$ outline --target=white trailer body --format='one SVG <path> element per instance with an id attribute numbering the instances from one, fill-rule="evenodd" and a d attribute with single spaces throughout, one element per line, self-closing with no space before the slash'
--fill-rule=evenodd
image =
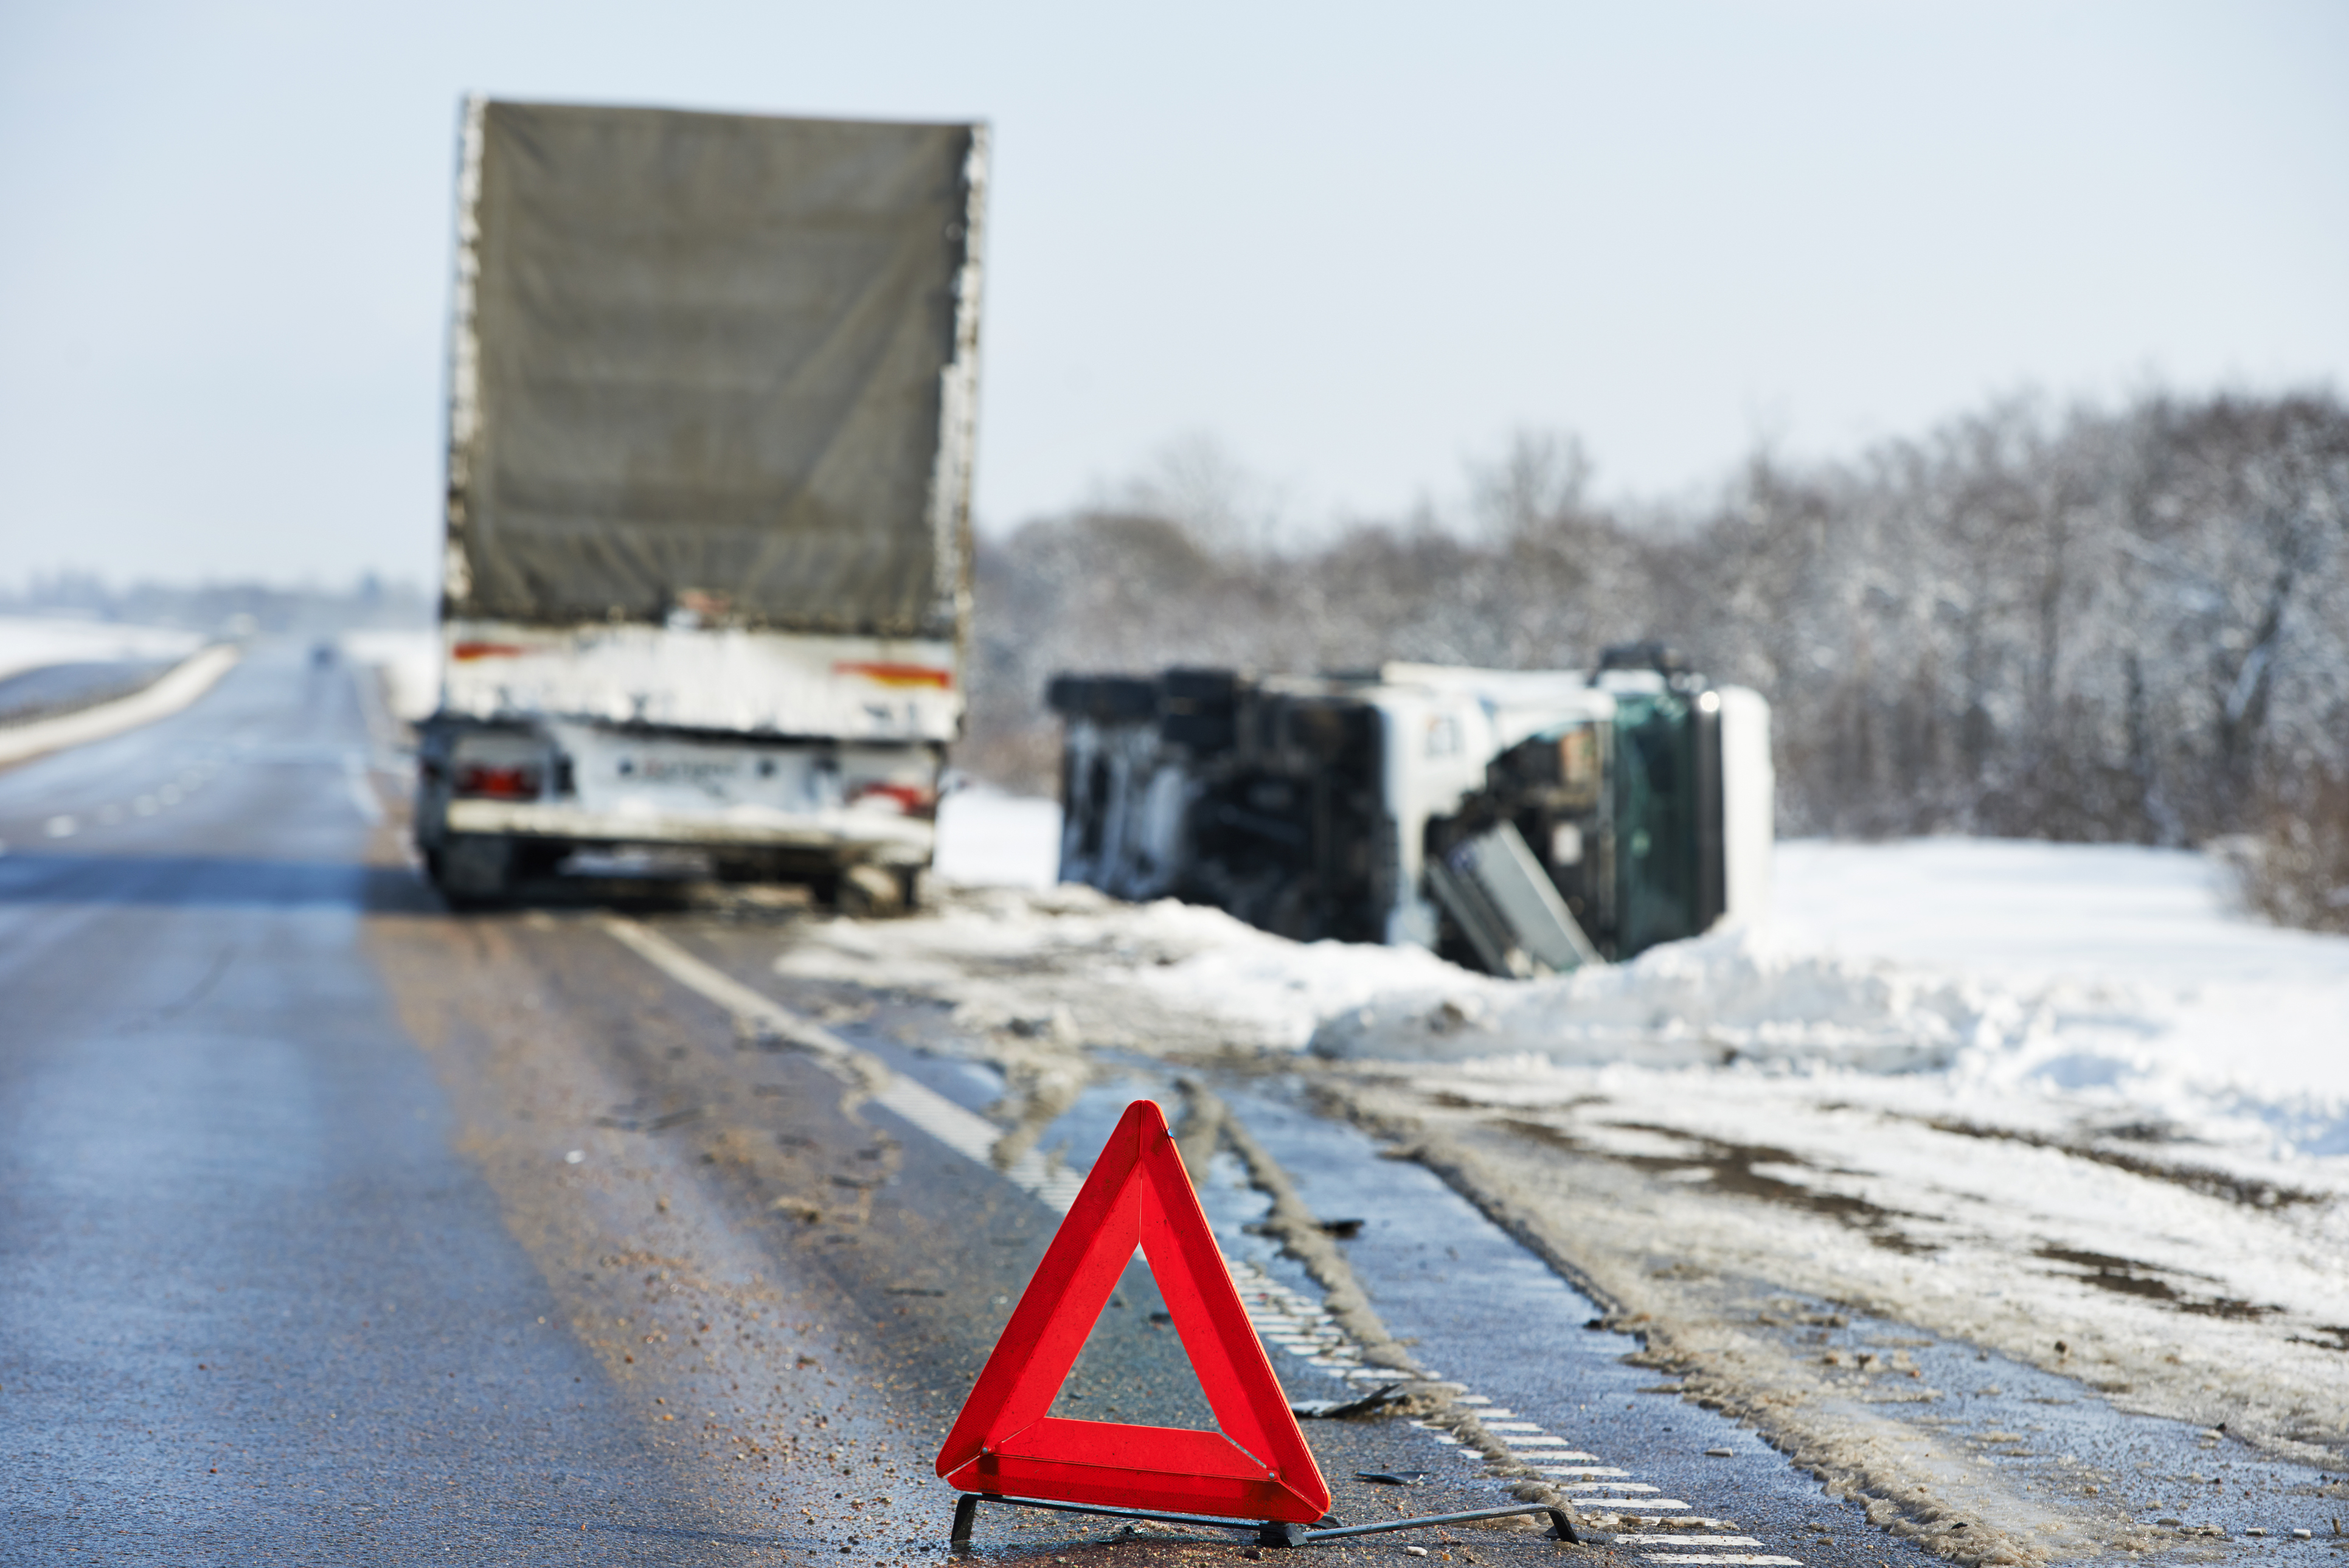
<path id="1" fill-rule="evenodd" d="M 456 897 L 485 897 L 580 849 L 683 844 L 709 851 L 725 870 L 832 881 L 858 867 L 883 870 L 905 887 L 930 858 L 938 774 L 961 726 L 986 138 L 983 126 L 886 124 L 477 101 L 466 106 L 460 165 L 440 710 L 423 727 L 417 838 L 436 880 Z"/>

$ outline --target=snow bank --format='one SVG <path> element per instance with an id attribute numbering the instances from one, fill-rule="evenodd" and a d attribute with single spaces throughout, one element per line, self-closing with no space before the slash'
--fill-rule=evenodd
<path id="1" fill-rule="evenodd" d="M 346 633 L 338 639 L 346 659 L 378 671 L 383 682 L 387 705 L 397 717 L 411 722 L 426 717 L 438 707 L 440 680 L 440 640 L 438 629 L 376 630 Z"/>
<path id="2" fill-rule="evenodd" d="M 1583 1064 L 1628 1059 L 1650 1066 L 1716 1065 L 1736 1060 L 1835 1062 L 1880 1071 L 1948 1068 L 1967 1047 L 2007 1040 L 2029 1026 L 2030 1007 L 2000 987 L 1794 946 L 1765 929 L 1665 945 L 1626 965 L 1597 967 L 1547 981 L 1510 984 L 1447 968 L 1445 985 L 1435 995 L 1394 995 L 1328 1022 L 1315 1034 L 1312 1048 L 1321 1057 L 1454 1059 L 1522 1051 Z"/>
<path id="3" fill-rule="evenodd" d="M 1463 975 L 1437 996 L 1395 995 L 1325 1023 L 1313 1043 L 1322 1056 L 1433 1061 L 1528 1054 L 1555 1064 L 1619 1062 L 1659 1068 L 1743 1061 L 1774 1068 L 1938 1073 L 1953 1088 L 2051 1097 L 2086 1115 L 2149 1117 L 2191 1135 L 2240 1146 L 2265 1140 L 2275 1152 L 2349 1153 L 2349 939 L 2264 927 L 2234 909 L 2224 873 L 2201 855 L 2148 849 L 1944 840 L 1884 846 L 1798 843 L 1781 846 L 1772 916 L 1754 931 L 1662 946 L 1623 966 L 1518 985 Z"/>
<path id="4" fill-rule="evenodd" d="M 1303 944 L 1262 933 L 1217 910 L 1165 900 L 1141 905 L 1121 903 L 1081 886 L 1056 886 L 1061 813 L 1056 803 L 973 788 L 952 793 L 940 806 L 936 871 L 941 888 L 936 909 L 920 918 L 875 925 L 846 919 L 808 926 L 778 965 L 785 974 L 921 991 L 956 1003 L 965 1024 L 984 1027 L 1040 1023 L 1065 1010 L 1087 1041 L 1175 1047 L 1211 1044 L 1289 1051 L 1302 1048 L 1327 1018 L 1392 997 L 1402 986 L 1432 995 L 1462 973 L 1424 951 L 1328 942 Z"/>
<path id="5" fill-rule="evenodd" d="M 83 620 L 27 616 L 0 616 L 0 678 L 26 670 L 61 664 L 150 661 L 184 658 L 195 652 L 205 640 L 198 634 L 181 630 Z"/>
<path id="6" fill-rule="evenodd" d="M 1065 1009 L 1086 1042 L 1174 1049 L 1210 1044 L 1289 1051 L 1304 1047 L 1324 1018 L 1392 995 L 1400 977 L 1431 989 L 1459 972 L 1426 952 L 1325 942 L 1304 945 L 1262 933 L 1217 910 L 1167 900 L 1133 906 L 1075 885 L 1035 892 L 1006 888 L 957 890 L 948 886 L 934 910 L 917 918 L 877 923 L 842 918 L 812 923 L 799 931 L 776 966 L 782 974 L 916 991 L 953 1002 L 967 1026 L 995 1027 L 1048 1020 Z"/>
<path id="7" fill-rule="evenodd" d="M 2180 851 L 1946 839 L 1878 845 L 1795 841 L 1779 846 L 1771 913 L 1753 929 L 1657 948 L 1629 964 L 1535 983 L 1505 982 L 1457 969 L 1417 950 L 1288 944 L 1205 909 L 1124 906 L 1070 891 L 944 916 L 944 924 L 891 945 L 884 968 L 925 967 L 923 985 L 968 998 L 970 963 L 1073 973 L 1081 954 L 1113 959 L 1093 977 L 1116 991 L 1215 1018 L 1237 1040 L 1310 1047 L 1324 1057 L 1454 1063 L 1516 1057 L 1549 1063 L 1673 1069 L 1741 1064 L 1772 1072 L 1912 1074 L 1947 1095 L 1994 1099 L 2004 1117 L 2162 1122 L 2187 1135 L 2276 1154 L 2349 1155 L 2349 939 L 2275 929 L 2240 913 L 2225 871 L 2206 856 Z M 1058 811 L 1050 803 L 968 791 L 941 808 L 939 866 L 943 881 L 1009 889 L 1050 887 L 1057 855 Z"/>
<path id="8" fill-rule="evenodd" d="M 934 874 L 945 882 L 966 886 L 1044 889 L 1056 883 L 1061 816 L 1058 804 L 1050 800 L 1012 796 L 976 784 L 950 793 L 938 805 Z"/>
<path id="9" fill-rule="evenodd" d="M 241 658 L 241 645 L 230 642 L 208 646 L 171 668 L 161 677 L 129 696 L 50 717 L 0 727 L 0 767 L 101 739 L 181 711 L 209 691 Z"/>

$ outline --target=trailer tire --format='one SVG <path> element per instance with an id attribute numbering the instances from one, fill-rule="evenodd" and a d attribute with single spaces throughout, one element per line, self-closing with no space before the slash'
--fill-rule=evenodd
<path id="1" fill-rule="evenodd" d="M 845 869 L 840 876 L 836 899 L 841 913 L 857 918 L 886 918 L 906 913 L 905 891 L 897 875 L 886 868 L 870 864 L 858 864 Z"/>
<path id="2" fill-rule="evenodd" d="M 509 866 L 509 881 L 533 881 L 554 877 L 573 849 L 572 844 L 565 841 L 538 838 L 512 840 L 512 852 Z"/>

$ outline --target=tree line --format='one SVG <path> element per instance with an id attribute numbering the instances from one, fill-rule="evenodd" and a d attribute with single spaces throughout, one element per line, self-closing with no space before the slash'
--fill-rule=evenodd
<path id="1" fill-rule="evenodd" d="M 1288 671 L 1363 669 L 1392 658 L 1517 667 L 1577 667 L 1610 643 L 1661 637 L 1717 680 L 1754 686 L 1774 703 L 1782 834 L 1878 837 L 1940 832 L 2228 848 L 2242 865 L 2251 902 L 2289 923 L 2349 930 L 2349 410 L 2332 394 L 2144 396 L 2117 407 L 2049 408 L 2012 399 L 1845 459 L 1795 462 L 1762 452 L 1704 502 L 1643 506 L 1594 500 L 1588 464 L 1570 436 L 1527 432 L 1473 474 L 1464 507 L 1352 525 L 1302 544 L 1237 526 L 1214 497 L 1148 490 L 983 541 L 977 562 L 968 768 L 1014 789 L 1051 789 L 1059 739 L 1041 692 L 1058 670 L 1148 672 L 1175 663 Z"/>

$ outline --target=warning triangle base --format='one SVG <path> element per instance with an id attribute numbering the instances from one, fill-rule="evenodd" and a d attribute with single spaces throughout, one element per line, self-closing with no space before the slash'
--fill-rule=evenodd
<path id="1" fill-rule="evenodd" d="M 1301 1546 L 1320 1541 L 1485 1521 L 1518 1515 L 1548 1514 L 1552 1524 L 1551 1538 L 1570 1543 L 1581 1541 L 1572 1508 L 1541 1504 L 1518 1504 L 1440 1515 L 1413 1516 L 1349 1527 L 1329 1515 L 1309 1527 L 1291 1522 L 1245 1520 L 1077 1504 L 1024 1497 L 966 1493 L 958 1499 L 950 1535 L 949 1546 L 958 1553 L 970 1548 L 978 1505 L 985 1503 L 1201 1528 L 1224 1529 L 1254 1533 L 1260 1546 Z"/>

